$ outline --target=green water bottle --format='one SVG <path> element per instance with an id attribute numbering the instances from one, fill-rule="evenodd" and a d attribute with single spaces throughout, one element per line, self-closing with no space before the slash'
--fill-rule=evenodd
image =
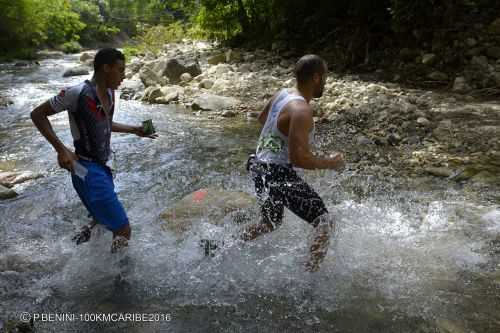
<path id="1" fill-rule="evenodd" d="M 151 135 L 155 133 L 155 129 L 153 124 L 152 119 L 149 119 L 142 122 L 143 127 L 143 131 L 145 135 Z"/>

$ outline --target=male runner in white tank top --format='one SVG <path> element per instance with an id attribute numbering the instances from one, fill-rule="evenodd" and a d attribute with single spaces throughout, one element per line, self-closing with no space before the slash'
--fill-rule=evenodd
<path id="1" fill-rule="evenodd" d="M 322 96 L 327 74 L 326 62 L 317 55 L 306 55 L 297 62 L 295 70 L 297 85 L 295 89 L 289 90 L 281 90 L 268 102 L 258 119 L 260 123 L 264 125 L 258 143 L 256 155 L 250 162 L 249 167 L 254 180 L 257 193 L 263 200 L 261 207 L 261 213 L 262 217 L 260 223 L 247 227 L 241 237 L 245 240 L 251 240 L 263 234 L 271 232 L 281 225 L 285 206 L 298 216 L 310 223 L 316 229 L 313 243 L 310 248 L 310 258 L 305 268 L 311 272 L 316 271 L 326 255 L 328 248 L 330 236 L 336 225 L 319 195 L 303 180 L 298 176 L 293 167 L 305 169 L 342 169 L 344 165 L 343 155 L 339 153 L 331 158 L 320 158 L 313 155 L 310 148 L 314 129 L 313 112 L 309 102 L 312 98 L 318 98 Z"/>

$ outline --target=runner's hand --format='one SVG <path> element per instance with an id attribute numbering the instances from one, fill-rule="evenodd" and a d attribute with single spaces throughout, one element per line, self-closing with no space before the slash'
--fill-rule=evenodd
<path id="1" fill-rule="evenodd" d="M 73 172 L 73 166 L 74 162 L 78 160 L 78 158 L 76 154 L 70 150 L 66 148 L 64 148 L 64 149 L 58 152 L 58 163 L 60 167 L 65 169 L 71 172 Z"/>
<path id="2" fill-rule="evenodd" d="M 149 138 L 154 139 L 158 137 L 158 135 L 157 133 L 149 134 L 145 134 L 142 126 L 138 126 L 134 129 L 133 133 L 138 136 L 141 137 L 145 137 Z"/>

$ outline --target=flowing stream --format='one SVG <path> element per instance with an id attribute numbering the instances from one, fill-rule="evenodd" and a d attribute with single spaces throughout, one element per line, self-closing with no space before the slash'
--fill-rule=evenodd
<path id="1" fill-rule="evenodd" d="M 147 322 L 102 322 L 78 320 L 35 322 L 36 332 L 396 332 L 500 332 L 500 208 L 494 202 L 465 195 L 460 187 L 446 180 L 403 182 L 347 172 L 340 175 L 333 172 L 307 172 L 306 177 L 323 197 L 339 226 L 339 232 L 320 271 L 312 275 L 303 270 L 313 229 L 288 211 L 280 230 L 245 244 L 234 237 L 241 227 L 228 220 L 219 227 L 200 218 L 183 238 L 161 229 L 160 213 L 186 195 L 201 188 L 213 187 L 252 193 L 252 185 L 244 168 L 246 157 L 254 148 L 259 129 L 254 120 L 228 119 L 216 120 L 173 106 L 148 105 L 135 101 L 120 101 L 115 121 L 136 124 L 151 117 L 161 137 L 155 140 L 143 139 L 130 135 L 113 134 L 112 147 L 116 154 L 116 190 L 129 215 L 133 231 L 129 249 L 122 255 L 110 254 L 111 234 L 98 226 L 90 242 L 76 246 L 70 238 L 89 219 L 73 188 L 67 172 L 57 167 L 55 152 L 33 126 L 29 115 L 33 107 L 57 93 L 63 87 L 80 82 L 84 77 L 62 78 L 62 72 L 79 61 L 76 55 L 42 60 L 39 66 L 21 68 L 8 64 L 0 64 L 0 89 L 15 103 L 0 112 L 0 169 L 28 170 L 41 173 L 44 177 L 15 186 L 18 197 L 0 202 L 0 332 L 9 320 L 18 320 L 22 312 L 45 314 L 151 313 L 168 315 L 170 320 Z M 67 114 L 61 113 L 51 118 L 55 131 L 67 144 L 71 143 Z M 221 238 L 225 245 L 212 256 L 205 256 L 199 245 L 200 238 Z"/>

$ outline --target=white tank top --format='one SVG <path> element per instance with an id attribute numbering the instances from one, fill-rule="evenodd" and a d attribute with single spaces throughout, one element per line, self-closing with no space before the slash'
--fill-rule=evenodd
<path id="1" fill-rule="evenodd" d="M 266 121 L 260 135 L 257 146 L 256 153 L 257 160 L 261 162 L 285 165 L 287 164 L 291 164 L 289 158 L 289 144 L 288 137 L 281 132 L 277 126 L 279 116 L 284 107 L 292 100 L 301 100 L 305 101 L 305 99 L 301 96 L 290 93 L 285 89 L 282 89 L 271 105 Z M 309 143 L 312 144 L 314 133 L 314 126 L 309 135 Z"/>

